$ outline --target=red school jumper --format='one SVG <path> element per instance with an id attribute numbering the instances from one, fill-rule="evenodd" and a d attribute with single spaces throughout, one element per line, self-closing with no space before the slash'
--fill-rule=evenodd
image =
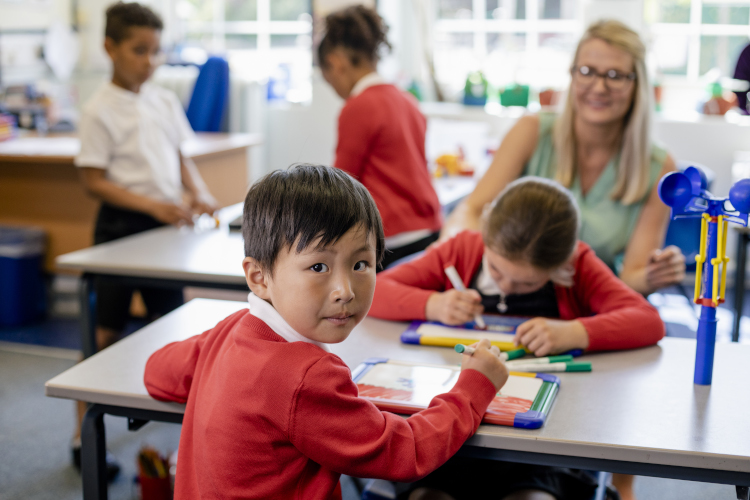
<path id="1" fill-rule="evenodd" d="M 425 149 L 426 120 L 419 110 L 413 97 L 390 84 L 379 84 L 366 88 L 359 94 L 347 100 L 339 116 L 337 144 L 335 166 L 359 180 L 371 193 L 382 217 L 386 237 L 406 232 L 427 229 L 438 232 L 442 223 L 441 207 L 427 168 Z"/>
<path id="2" fill-rule="evenodd" d="M 424 476 L 445 463 L 476 430 L 495 392 L 493 384 L 476 370 L 464 370 L 452 390 L 433 399 L 429 408 L 408 418 L 378 410 L 372 403 L 358 397 L 357 385 L 352 381 L 350 370 L 339 357 L 307 342 L 287 342 L 247 310 L 235 313 L 199 336 L 165 346 L 148 359 L 143 380 L 150 395 L 159 400 L 187 403 L 181 432 L 174 499 L 340 499 L 339 474 L 408 482 Z"/>
<path id="3" fill-rule="evenodd" d="M 579 320 L 585 327 L 589 337 L 589 351 L 625 349 L 653 345 L 665 335 L 665 327 L 656 310 L 639 294 L 631 289 L 615 276 L 586 243 L 578 242 L 574 261 L 573 287 L 554 286 L 561 320 Z M 436 291 L 443 291 L 453 288 L 443 270 L 453 264 L 467 287 L 480 268 L 484 251 L 484 243 L 480 231 L 463 231 L 453 238 L 427 251 L 423 257 L 378 274 L 374 299 L 369 314 L 375 317 L 392 320 L 402 320 L 425 319 L 425 306 L 430 295 Z"/>

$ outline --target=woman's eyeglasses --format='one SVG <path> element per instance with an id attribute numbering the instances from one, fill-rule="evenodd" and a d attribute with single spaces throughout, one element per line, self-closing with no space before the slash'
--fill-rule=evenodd
<path id="1" fill-rule="evenodd" d="M 586 87 L 592 85 L 598 77 L 603 78 L 605 85 L 612 90 L 622 90 L 629 86 L 630 83 L 636 79 L 636 72 L 625 73 L 621 73 L 613 69 L 601 73 L 588 66 L 574 66 L 571 71 L 574 80 L 579 84 Z"/>

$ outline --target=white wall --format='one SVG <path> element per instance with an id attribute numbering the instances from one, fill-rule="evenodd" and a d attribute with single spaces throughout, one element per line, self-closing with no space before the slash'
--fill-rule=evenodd
<path id="1" fill-rule="evenodd" d="M 337 117 L 343 102 L 325 82 L 317 69 L 313 77 L 313 97 L 311 105 L 271 104 L 268 110 L 267 144 L 269 161 L 267 171 L 286 168 L 293 163 L 305 162 L 332 165 L 336 140 Z"/>

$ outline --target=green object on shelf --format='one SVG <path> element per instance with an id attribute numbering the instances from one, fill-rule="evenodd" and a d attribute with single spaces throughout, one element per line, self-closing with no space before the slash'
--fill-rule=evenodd
<path id="1" fill-rule="evenodd" d="M 423 98 L 422 93 L 420 87 L 416 81 L 412 80 L 407 90 L 410 93 L 419 101 L 423 101 Z"/>
<path id="2" fill-rule="evenodd" d="M 488 82 L 481 71 L 477 71 L 469 74 L 466 80 L 464 91 L 464 104 L 469 105 L 480 105 L 482 106 L 486 104 L 488 93 Z"/>
<path id="3" fill-rule="evenodd" d="M 510 85 L 501 90 L 500 97 L 500 103 L 504 106 L 521 106 L 526 107 L 529 102 L 529 85 L 523 85 L 513 84 L 515 85 Z"/>
<path id="4" fill-rule="evenodd" d="M 723 90 L 722 86 L 720 82 L 713 82 L 708 85 L 708 90 L 710 93 L 712 98 L 717 98 L 722 97 L 723 91 Z"/>

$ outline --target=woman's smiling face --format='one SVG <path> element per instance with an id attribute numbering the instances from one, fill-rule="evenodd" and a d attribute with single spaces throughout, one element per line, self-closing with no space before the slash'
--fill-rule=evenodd
<path id="1" fill-rule="evenodd" d="M 578 80 L 574 70 L 571 85 L 571 91 L 573 95 L 573 105 L 577 118 L 591 124 L 607 124 L 623 119 L 631 108 L 637 84 L 635 80 L 629 80 L 628 84 L 621 90 L 614 90 L 610 88 L 604 78 L 596 76 L 593 81 L 585 84 Z M 625 51 L 615 47 L 600 39 L 594 38 L 582 43 L 575 64 L 576 69 L 585 66 L 599 74 L 604 74 L 610 70 L 614 70 L 621 74 L 628 74 L 635 71 L 634 58 Z"/>

